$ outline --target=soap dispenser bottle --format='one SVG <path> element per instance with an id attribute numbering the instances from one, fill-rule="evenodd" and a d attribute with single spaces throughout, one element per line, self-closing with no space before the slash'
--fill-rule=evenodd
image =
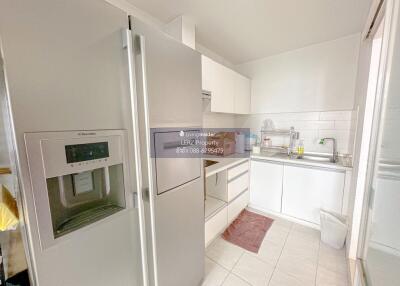
<path id="1" fill-rule="evenodd" d="M 299 159 L 303 158 L 304 152 L 304 144 L 303 140 L 299 140 L 299 142 L 297 148 L 297 158 Z"/>

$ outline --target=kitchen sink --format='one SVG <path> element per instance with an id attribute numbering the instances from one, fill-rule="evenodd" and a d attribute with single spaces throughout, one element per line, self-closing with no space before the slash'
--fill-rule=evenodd
<path id="1" fill-rule="evenodd" d="M 217 161 L 209 160 L 205 160 L 204 163 L 204 167 L 209 167 L 210 166 L 219 163 Z"/>
<path id="2" fill-rule="evenodd" d="M 311 154 L 313 155 L 304 155 L 302 156 L 304 157 L 299 160 L 306 160 L 322 162 L 331 162 L 331 156 L 321 155 Z"/>

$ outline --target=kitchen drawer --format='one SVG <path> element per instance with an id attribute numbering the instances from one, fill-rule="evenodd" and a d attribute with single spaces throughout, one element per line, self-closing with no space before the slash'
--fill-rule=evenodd
<path id="1" fill-rule="evenodd" d="M 205 226 L 205 246 L 207 247 L 212 241 L 214 239 L 221 233 L 224 231 L 227 226 L 228 221 L 227 220 L 228 213 L 227 206 L 223 208 L 217 213 L 206 221 Z"/>
<path id="2" fill-rule="evenodd" d="M 243 209 L 245 209 L 248 204 L 249 200 L 249 191 L 247 191 L 238 197 L 228 205 L 228 224 L 232 222 L 240 213 Z"/>
<path id="3" fill-rule="evenodd" d="M 228 170 L 228 180 L 230 180 L 243 173 L 249 170 L 249 162 L 247 161 L 245 162 L 240 164 L 229 169 Z"/>
<path id="4" fill-rule="evenodd" d="M 227 193 L 228 198 L 228 202 L 232 201 L 234 199 L 241 193 L 245 190 L 248 189 L 249 183 L 249 174 L 250 173 L 246 172 L 228 183 L 228 195 Z"/>

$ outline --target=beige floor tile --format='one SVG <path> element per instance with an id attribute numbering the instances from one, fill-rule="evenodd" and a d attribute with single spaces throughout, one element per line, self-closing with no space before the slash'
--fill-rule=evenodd
<path id="1" fill-rule="evenodd" d="M 228 270 L 231 270 L 237 262 L 244 252 L 245 250 L 226 241 L 221 238 L 219 238 L 209 246 L 206 251 L 206 255 L 212 260 L 216 262 Z"/>
<path id="2" fill-rule="evenodd" d="M 318 251 L 320 244 L 320 238 L 312 234 L 303 233 L 297 232 L 292 230 L 289 234 L 286 241 L 286 245 L 284 246 L 287 246 L 295 248 L 305 248 L 303 249 Z"/>
<path id="3" fill-rule="evenodd" d="M 316 282 L 316 286 L 347 286 L 349 285 L 347 275 L 341 275 L 337 273 L 327 269 L 322 266 L 319 266 L 318 268 Z"/>
<path id="4" fill-rule="evenodd" d="M 313 283 L 315 280 L 317 268 L 317 262 L 312 261 L 306 257 L 300 256 L 289 252 L 285 253 L 285 248 L 278 262 L 277 266 L 277 270 L 282 272 L 293 277 L 302 282 L 308 284 Z"/>
<path id="5" fill-rule="evenodd" d="M 282 252 L 283 246 L 284 245 L 279 245 L 267 240 L 264 240 L 259 249 L 258 253 L 247 252 L 250 254 L 260 259 L 261 260 L 274 266 L 276 265 Z"/>
<path id="6" fill-rule="evenodd" d="M 270 282 L 267 286 L 314 286 L 315 284 L 314 282 L 304 283 L 304 281 L 299 280 L 289 275 L 279 271 L 275 271 Z"/>
<path id="7" fill-rule="evenodd" d="M 307 248 L 300 246 L 293 245 L 287 244 L 283 249 L 281 254 L 281 258 L 283 259 L 288 256 L 291 257 L 295 257 L 301 260 L 305 260 L 316 265 L 318 262 L 318 249 L 314 248 Z"/>
<path id="8" fill-rule="evenodd" d="M 252 286 L 240 278 L 235 275 L 231 273 L 226 279 L 224 283 L 223 282 L 223 286 Z"/>
<path id="9" fill-rule="evenodd" d="M 229 273 L 228 271 L 213 261 L 206 257 L 205 262 L 205 277 L 202 286 L 218 286 L 222 285 L 222 284 Z"/>
<path id="10" fill-rule="evenodd" d="M 282 246 L 284 245 L 289 234 L 289 232 L 285 229 L 278 227 L 271 227 L 266 234 L 264 240 L 266 240 L 274 243 L 278 245 Z"/>
<path id="11" fill-rule="evenodd" d="M 319 257 L 318 264 L 329 270 L 337 273 L 341 275 L 347 275 L 348 273 L 348 267 L 347 260 L 345 254 L 345 249 L 337 250 L 321 243 L 321 245 L 319 253 Z"/>
<path id="12" fill-rule="evenodd" d="M 274 270 L 274 266 L 264 262 L 257 258 L 245 252 L 233 269 L 232 272 L 233 273 L 249 283 L 253 286 L 266 286 L 270 279 Z"/>

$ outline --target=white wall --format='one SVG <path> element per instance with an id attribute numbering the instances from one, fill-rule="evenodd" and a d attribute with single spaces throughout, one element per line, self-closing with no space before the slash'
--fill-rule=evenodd
<path id="1" fill-rule="evenodd" d="M 300 139 L 304 140 L 305 152 L 318 152 L 327 153 L 332 152 L 332 146 L 330 142 L 325 145 L 319 145 L 319 139 L 325 137 L 333 137 L 337 139 L 338 148 L 338 152 L 342 154 L 351 154 L 353 150 L 353 141 L 355 130 L 351 127 L 353 126 L 354 114 L 351 110 L 345 111 L 321 112 L 280 113 L 248 115 L 240 115 L 236 116 L 235 125 L 239 128 L 250 128 L 251 132 L 259 136 L 264 119 L 272 119 L 277 129 L 288 129 L 293 126 L 295 130 L 300 132 Z M 273 145 L 288 144 L 288 137 L 271 137 Z"/>
<path id="2" fill-rule="evenodd" d="M 243 64 L 236 68 L 252 79 L 252 86 L 251 109 L 252 113 L 302 112 L 307 111 L 318 111 L 349 110 L 353 109 L 360 37 L 359 33 L 347 37 L 314 45 Z"/>
<path id="3" fill-rule="evenodd" d="M 203 100 L 203 128 L 233 128 L 237 127 L 236 124 L 235 119 L 235 115 L 231 114 L 223 113 L 219 113 L 211 112 L 210 109 L 210 100 Z"/>

